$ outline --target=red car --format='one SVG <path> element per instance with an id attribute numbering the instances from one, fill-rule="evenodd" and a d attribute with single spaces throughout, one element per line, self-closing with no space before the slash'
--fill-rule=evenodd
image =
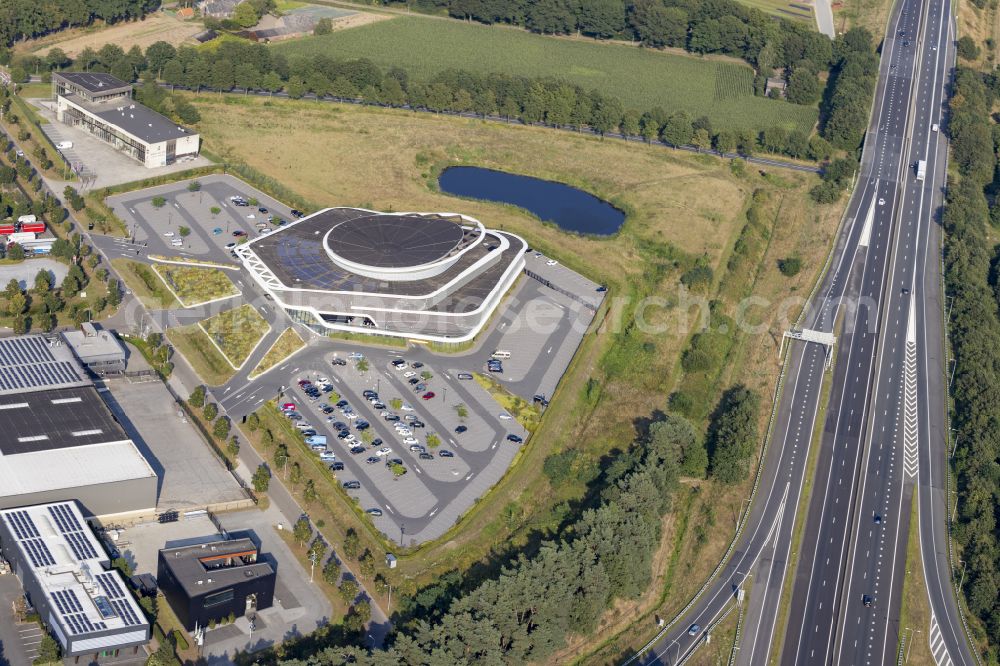
<path id="1" fill-rule="evenodd" d="M 431 399 L 435 397 L 435 393 L 433 392 L 427 392 L 422 395 L 422 400 L 427 400 Z"/>
<path id="2" fill-rule="evenodd" d="M 295 403 L 287 402 L 289 403 L 284 403 L 281 408 L 283 410 L 294 410 L 296 409 L 296 405 Z"/>

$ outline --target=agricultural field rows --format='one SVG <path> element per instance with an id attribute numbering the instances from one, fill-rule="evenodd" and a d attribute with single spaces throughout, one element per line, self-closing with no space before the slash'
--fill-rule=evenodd
<path id="1" fill-rule="evenodd" d="M 811 132 L 817 117 L 817 109 L 753 96 L 751 68 L 735 61 L 672 54 L 616 44 L 553 38 L 505 28 L 455 22 L 402 17 L 327 35 L 281 43 L 271 48 L 292 58 L 322 54 L 339 58 L 368 58 L 382 67 L 401 66 L 417 79 L 427 79 L 448 68 L 484 73 L 497 72 L 533 77 L 551 76 L 619 98 L 625 106 L 643 111 L 659 106 L 670 112 L 683 109 L 693 118 L 706 115 L 717 125 L 740 129 L 761 129 L 763 123 Z"/>

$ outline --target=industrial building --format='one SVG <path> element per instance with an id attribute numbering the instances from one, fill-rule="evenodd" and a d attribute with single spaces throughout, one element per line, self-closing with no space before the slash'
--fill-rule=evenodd
<path id="1" fill-rule="evenodd" d="M 132 85 L 105 73 L 75 72 L 52 72 L 53 97 L 56 102 L 56 116 L 59 121 L 86 131 L 147 167 L 158 167 L 172 164 L 180 158 L 198 156 L 200 144 L 199 135 L 191 130 L 178 125 L 167 117 L 134 101 Z"/>
<path id="2" fill-rule="evenodd" d="M 479 220 L 456 213 L 384 213 L 354 208 L 327 208 L 237 247 L 235 252 L 253 277 L 294 319 L 318 332 L 345 331 L 441 342 L 461 342 L 473 338 L 482 328 L 523 269 L 526 242 L 515 234 L 487 229 Z"/>
<path id="3" fill-rule="evenodd" d="M 0 552 L 21 581 L 26 599 L 59 643 L 64 657 L 71 663 L 96 663 L 119 660 L 132 655 L 140 656 L 140 650 L 150 639 L 150 625 L 119 572 L 110 569 L 110 560 L 74 502 L 60 502 L 0 510 Z"/>
<path id="4" fill-rule="evenodd" d="M 229 616 L 240 617 L 272 606 L 276 577 L 275 568 L 268 562 L 263 560 L 254 541 L 248 538 L 238 538 L 160 550 L 158 555 L 157 584 L 185 629 L 192 632 L 197 627 L 206 627 Z"/>
<path id="5" fill-rule="evenodd" d="M 155 472 L 115 418 L 69 347 L 57 336 L 29 335 L 0 339 L 0 509 L 76 499 L 88 515 L 103 516 L 147 513 L 155 510 L 158 482 Z"/>
<path id="6" fill-rule="evenodd" d="M 62 336 L 77 358 L 88 370 L 97 375 L 102 376 L 120 374 L 126 370 L 126 351 L 124 347 L 112 331 L 106 330 L 91 322 L 85 322 L 80 325 L 80 330 L 63 332 Z"/>

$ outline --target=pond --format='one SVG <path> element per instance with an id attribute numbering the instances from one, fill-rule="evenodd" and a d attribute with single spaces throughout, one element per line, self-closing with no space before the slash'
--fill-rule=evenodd
<path id="1" fill-rule="evenodd" d="M 441 191 L 449 194 L 483 200 L 509 204 L 526 209 L 543 221 L 554 222 L 560 229 L 579 233 L 605 236 L 616 233 L 624 223 L 625 214 L 609 203 L 582 190 L 561 183 L 477 167 L 458 166 L 446 168 L 441 174 L 438 183 Z"/>

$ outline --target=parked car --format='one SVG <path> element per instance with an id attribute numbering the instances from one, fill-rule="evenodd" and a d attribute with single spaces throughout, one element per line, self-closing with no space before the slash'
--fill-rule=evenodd
<path id="1" fill-rule="evenodd" d="M 330 452 L 322 452 L 319 457 L 321 461 L 326 462 L 333 462 L 336 457 L 334 453 Z M 341 465 L 342 467 L 342 462 Z"/>
<path id="2" fill-rule="evenodd" d="M 344 471 L 344 463 L 337 461 L 330 465 L 329 468 L 331 472 Z"/>
<path id="3" fill-rule="evenodd" d="M 212 231 L 213 235 L 220 235 L 224 232 L 223 231 L 221 227 L 214 227 Z"/>
<path id="4" fill-rule="evenodd" d="M 359 481 L 355 480 L 350 480 L 352 481 L 347 481 L 342 484 L 345 489 L 360 489 L 361 485 Z"/>
<path id="5" fill-rule="evenodd" d="M 291 209 L 290 213 L 293 217 L 300 218 L 304 216 L 304 214 L 300 211 L 296 209 Z"/>
<path id="6" fill-rule="evenodd" d="M 469 373 L 458 373 L 456 377 L 460 380 L 471 380 L 473 379 L 473 375 Z"/>
<path id="7" fill-rule="evenodd" d="M 229 249 L 234 248 L 236 247 L 237 243 L 233 242 L 232 242 L 225 244 L 225 247 Z"/>
<path id="8" fill-rule="evenodd" d="M 410 426 L 413 428 L 424 428 L 425 426 L 424 422 L 423 422 L 419 420 L 415 420 L 410 422 Z"/>
<path id="9" fill-rule="evenodd" d="M 375 456 L 371 456 L 366 459 L 366 463 L 369 464 L 373 464 L 380 463 L 381 461 L 380 457 Z"/>
<path id="10" fill-rule="evenodd" d="M 423 452 L 419 454 L 419 458 L 423 460 L 433 460 L 434 458 L 433 454 L 425 452 Z"/>
<path id="11" fill-rule="evenodd" d="M 430 391 L 425 393 L 420 397 L 424 400 L 429 400 L 434 398 L 436 394 Z"/>
<path id="12" fill-rule="evenodd" d="M 381 438 L 375 438 L 372 442 L 371 444 L 372 448 L 377 448 L 382 446 L 384 442 Z"/>
<path id="13" fill-rule="evenodd" d="M 416 377 L 416 373 L 412 371 L 406 371 L 408 372 L 404 372 L 403 377 L 406 378 L 412 378 Z"/>
<path id="14" fill-rule="evenodd" d="M 357 455 L 363 453 L 366 451 L 365 447 L 360 445 L 356 445 L 358 446 L 353 446 L 350 450 L 350 454 Z"/>
<path id="15" fill-rule="evenodd" d="M 287 402 L 282 405 L 282 410 L 293 410 L 296 408 L 296 404 L 291 402 Z"/>
<path id="16" fill-rule="evenodd" d="M 371 508 L 365 512 L 375 517 L 378 517 L 383 515 L 383 513 L 381 509 L 377 508 Z"/>
<path id="17" fill-rule="evenodd" d="M 394 414 L 389 414 L 383 417 L 386 422 L 396 422 L 400 421 L 400 417 L 398 415 Z"/>
<path id="18" fill-rule="evenodd" d="M 391 362 L 392 366 L 398 369 L 402 368 L 406 366 L 406 361 L 402 359 L 396 359 Z"/>
<path id="19" fill-rule="evenodd" d="M 464 425 L 460 425 L 455 428 L 455 432 L 460 434 L 465 432 L 469 429 Z"/>
<path id="20" fill-rule="evenodd" d="M 425 448 L 422 446 L 418 444 L 411 444 L 409 447 L 409 451 L 414 452 L 424 452 Z"/>
<path id="21" fill-rule="evenodd" d="M 260 206 L 262 207 L 258 207 L 258 212 L 259 212 L 263 214 L 267 214 L 268 213 L 268 209 L 266 207 Z"/>
<path id="22" fill-rule="evenodd" d="M 518 443 L 518 444 L 523 442 L 523 438 L 515 434 L 508 434 L 506 438 L 508 442 L 509 441 L 514 443 Z"/>
<path id="23" fill-rule="evenodd" d="M 241 230 L 236 230 L 232 232 L 232 236 L 235 237 L 241 237 L 246 235 L 246 232 L 245 232 Z"/>
<path id="24" fill-rule="evenodd" d="M 442 450 L 438 452 L 438 456 L 442 458 L 450 458 L 454 457 L 454 453 L 450 451 L 446 450 Z"/>
<path id="25" fill-rule="evenodd" d="M 335 358 L 331 360 L 331 364 L 334 366 L 346 366 L 346 360 L 339 358 Z"/>
<path id="26" fill-rule="evenodd" d="M 410 367 L 413 368 L 418 369 L 424 366 L 425 365 L 421 362 L 418 361 L 411 363 Z"/>
<path id="27" fill-rule="evenodd" d="M 417 439 L 411 436 L 408 436 L 403 438 L 403 443 L 407 445 L 411 445 L 411 446 L 418 443 Z"/>

